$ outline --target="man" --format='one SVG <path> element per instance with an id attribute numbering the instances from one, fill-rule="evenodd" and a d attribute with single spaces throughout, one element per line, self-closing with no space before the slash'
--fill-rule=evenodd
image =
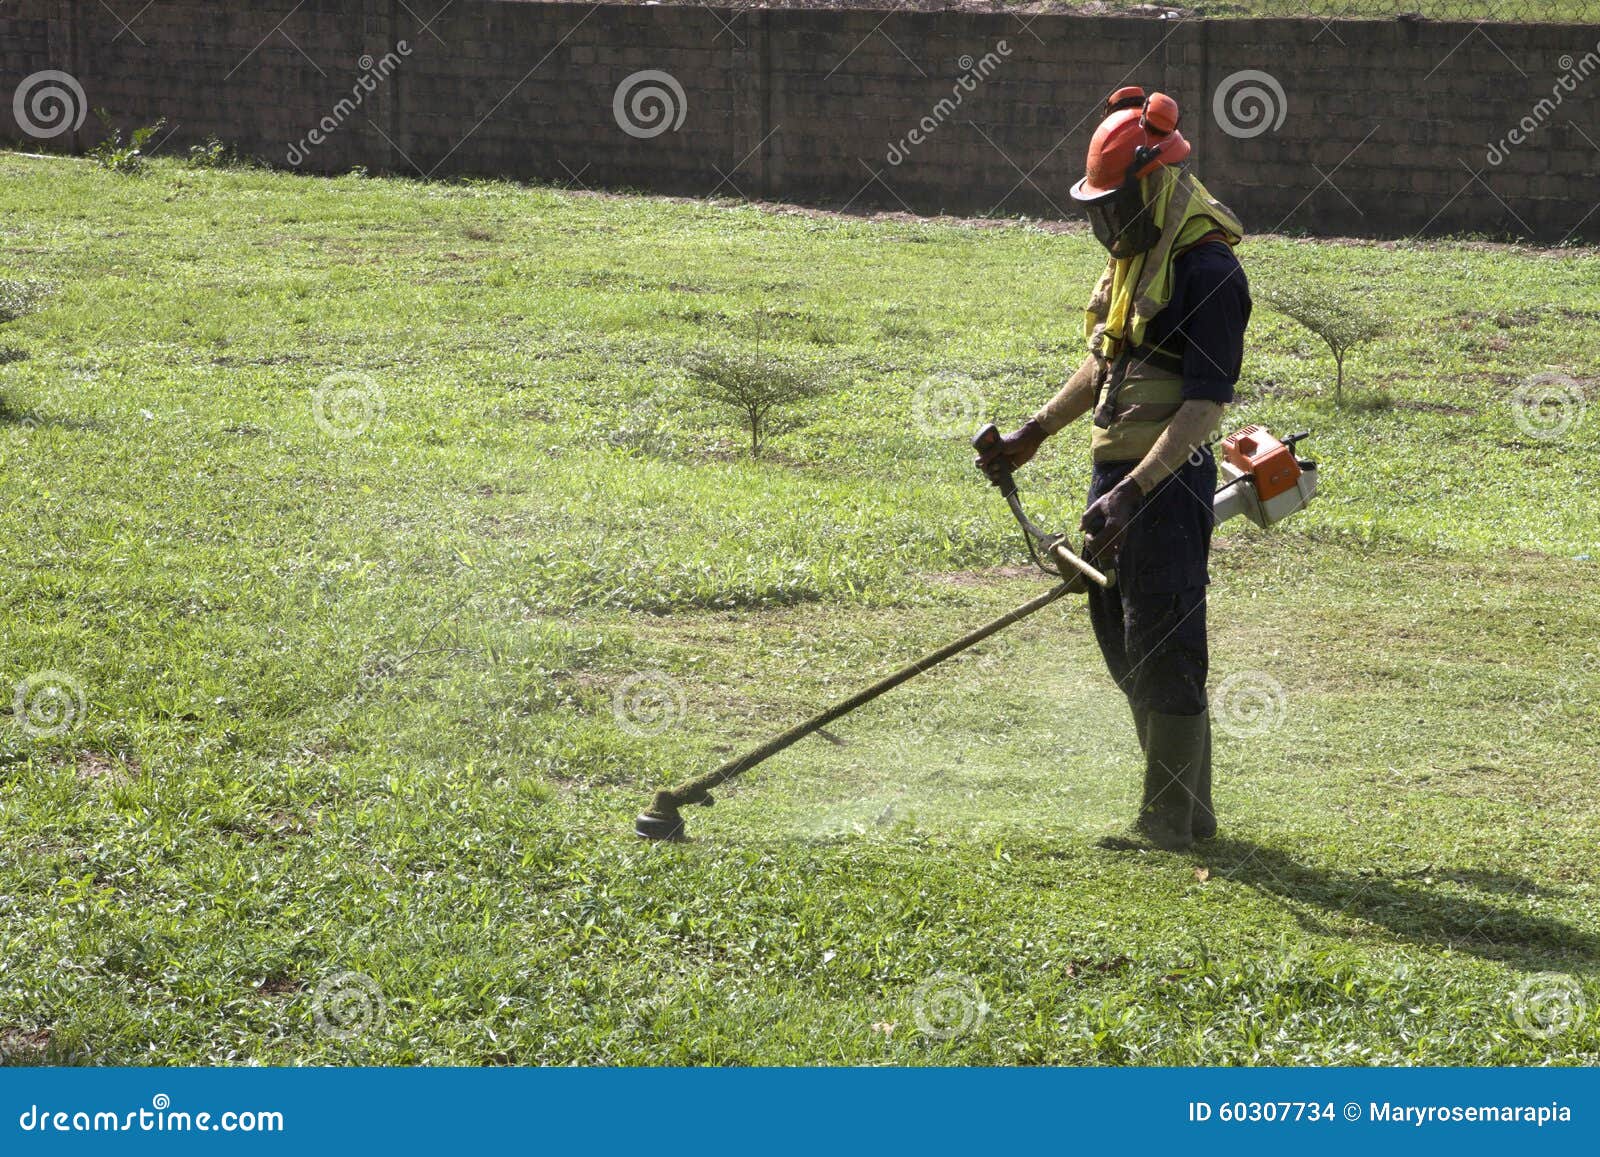
<path id="1" fill-rule="evenodd" d="M 1232 212 L 1210 196 L 1184 164 L 1192 150 L 1177 129 L 1179 110 L 1172 98 L 1130 86 L 1112 94 L 1089 148 L 1085 176 L 1071 191 L 1111 259 L 1088 305 L 1085 327 L 1090 354 L 1050 403 L 979 460 L 987 469 L 1005 458 L 1014 469 L 1032 459 L 1044 439 L 1091 411 L 1093 472 L 1088 508 L 1081 521 L 1087 555 L 1118 572 L 1113 589 L 1090 588 L 1090 619 L 1109 672 L 1129 699 L 1146 766 L 1142 804 L 1135 829 L 1162 849 L 1181 850 L 1217 832 L 1212 805 L 1205 604 L 1216 468 L 1210 449 L 1240 373 L 1243 336 L 1252 309 L 1247 280 L 1233 252 L 1244 230 Z"/>

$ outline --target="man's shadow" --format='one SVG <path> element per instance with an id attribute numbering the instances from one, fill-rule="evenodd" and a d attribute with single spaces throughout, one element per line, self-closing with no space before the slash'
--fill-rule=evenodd
<path id="1" fill-rule="evenodd" d="M 1448 947 L 1531 971 L 1588 972 L 1600 965 L 1600 935 L 1528 909 L 1516 899 L 1555 898 L 1563 894 L 1510 873 L 1475 870 L 1425 869 L 1386 873 L 1378 870 L 1353 872 L 1304 863 L 1285 853 L 1247 840 L 1218 838 L 1196 849 L 1216 877 L 1225 877 L 1282 900 L 1303 927 L 1318 934 L 1338 937 L 1341 932 L 1305 906 L 1312 905 L 1333 917 L 1348 916 L 1385 927 L 1399 937 L 1415 943 Z"/>
<path id="2" fill-rule="evenodd" d="M 74 418 L 40 417 L 31 413 L 17 409 L 4 395 L 0 393 L 0 428 L 10 427 L 26 432 L 44 428 L 58 428 L 70 430 L 84 431 L 102 428 L 97 422 Z M 0 348 L 0 365 L 14 359 L 7 354 L 16 352 Z"/>

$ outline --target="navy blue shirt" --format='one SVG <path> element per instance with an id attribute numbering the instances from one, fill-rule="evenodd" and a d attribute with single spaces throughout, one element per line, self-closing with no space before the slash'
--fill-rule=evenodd
<path id="1" fill-rule="evenodd" d="M 1175 259 L 1173 292 L 1167 306 L 1147 324 L 1145 345 L 1156 345 L 1175 354 L 1182 352 L 1183 398 L 1231 404 L 1241 369 L 1244 335 L 1252 310 L 1247 277 L 1229 245 L 1215 240 L 1190 250 Z"/>

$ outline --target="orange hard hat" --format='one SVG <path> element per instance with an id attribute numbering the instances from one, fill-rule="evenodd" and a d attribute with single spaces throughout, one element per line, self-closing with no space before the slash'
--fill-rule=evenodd
<path id="1" fill-rule="evenodd" d="M 1071 194 L 1076 201 L 1089 201 L 1101 198 L 1163 166 L 1181 162 L 1188 157 L 1192 149 L 1177 128 L 1180 113 L 1176 101 L 1161 92 L 1147 96 L 1140 87 L 1130 86 L 1118 89 L 1107 100 L 1103 120 L 1094 133 L 1088 151 L 1084 177 L 1072 187 Z"/>

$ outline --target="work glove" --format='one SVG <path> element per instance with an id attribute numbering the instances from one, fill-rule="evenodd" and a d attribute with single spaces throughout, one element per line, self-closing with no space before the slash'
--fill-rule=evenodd
<path id="1" fill-rule="evenodd" d="M 1144 501 L 1144 494 L 1136 481 L 1130 476 L 1122 480 L 1111 490 L 1091 504 L 1081 519 L 1080 528 L 1085 534 L 1084 551 L 1086 556 L 1108 568 L 1116 565 L 1123 543 L 1125 532 Z"/>
<path id="2" fill-rule="evenodd" d="M 980 469 L 994 482 L 1000 482 L 1005 472 L 1002 466 L 1008 463 L 1013 470 L 1030 461 L 1048 434 L 1036 420 L 1030 419 L 1016 431 L 1002 436 L 994 447 L 978 456 L 976 462 Z"/>

